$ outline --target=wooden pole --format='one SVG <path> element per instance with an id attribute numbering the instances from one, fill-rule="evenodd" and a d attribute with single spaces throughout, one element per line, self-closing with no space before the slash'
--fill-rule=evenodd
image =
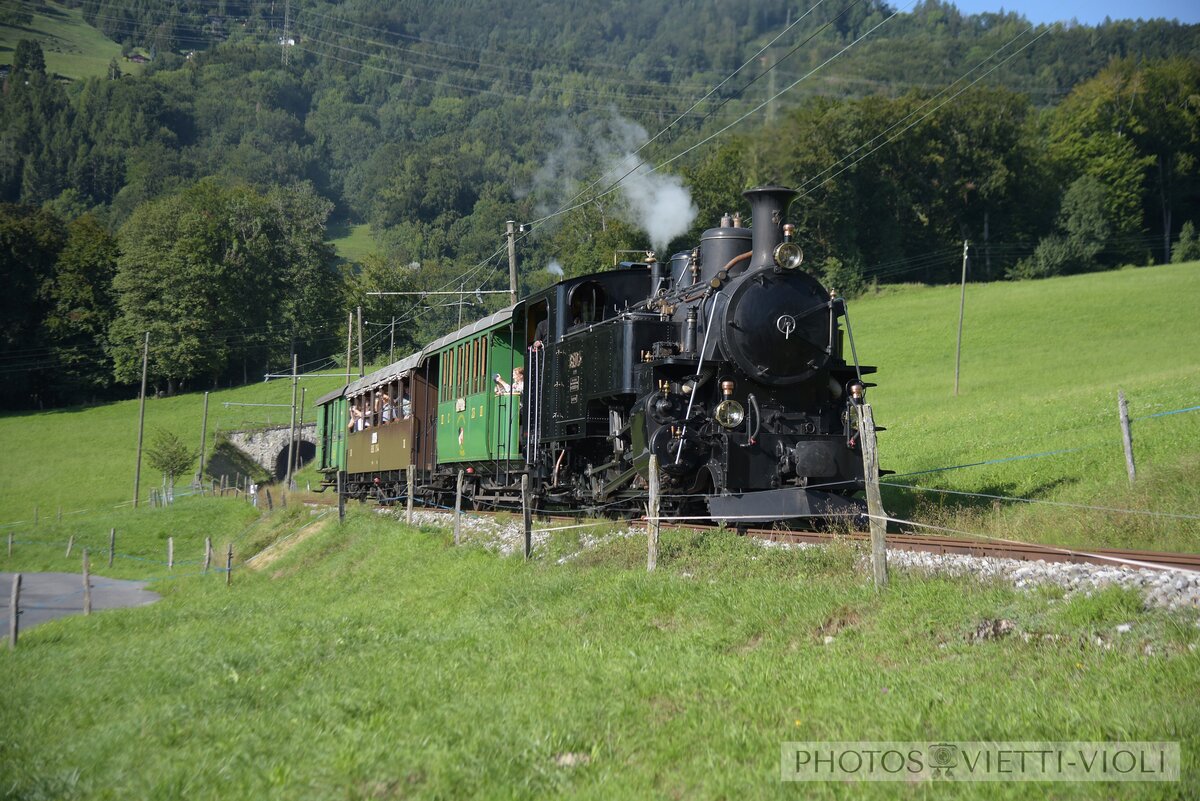
<path id="1" fill-rule="evenodd" d="M 517 301 L 518 287 L 518 277 L 515 244 L 515 221 L 509 219 L 506 223 L 506 231 L 509 265 L 509 281 L 510 303 L 514 305 Z"/>
<path id="2" fill-rule="evenodd" d="M 202 572 L 206 574 L 210 568 L 212 556 L 212 550 L 211 537 L 206 537 L 204 547 L 203 569 Z"/>
<path id="3" fill-rule="evenodd" d="M 461 511 L 464 477 L 464 471 L 460 469 L 457 474 L 454 523 L 454 545 L 459 546 L 461 539 L 461 524 L 462 516 Z"/>
<path id="4" fill-rule="evenodd" d="M 406 514 L 406 521 L 407 525 L 412 526 L 414 521 L 414 502 L 415 480 L 415 465 L 410 463 L 407 472 L 407 491 Z"/>
<path id="5" fill-rule="evenodd" d="M 73 533 L 69 537 L 65 555 L 68 559 L 71 554 L 75 537 Z"/>
<path id="6" fill-rule="evenodd" d="M 656 455 L 651 454 L 649 468 L 649 495 L 647 528 L 648 544 L 647 569 L 649 573 L 656 570 L 658 554 L 658 545 L 660 529 L 660 485 L 658 460 Z"/>
<path id="7" fill-rule="evenodd" d="M 108 553 L 108 567 L 112 567 L 115 554 L 115 527 L 110 528 L 109 546 Z"/>
<path id="8" fill-rule="evenodd" d="M 337 474 L 338 512 L 339 524 L 345 521 L 345 480 L 343 471 L 339 471 Z"/>
<path id="9" fill-rule="evenodd" d="M 961 359 L 961 350 L 964 314 L 965 308 L 965 286 L 967 274 L 969 246 L 969 241 L 964 240 L 960 300 L 960 311 L 956 349 L 956 361 L 954 391 L 956 397 L 959 393 L 959 378 Z"/>
<path id="10" fill-rule="evenodd" d="M 232 582 L 232 563 L 234 550 L 233 549 L 233 544 L 230 542 L 227 547 L 226 562 L 226 580 L 227 586 L 230 586 Z"/>
<path id="11" fill-rule="evenodd" d="M 17 573 L 13 576 L 10 603 L 9 640 L 9 646 L 10 650 L 15 649 L 18 641 L 19 629 L 19 608 L 20 592 L 22 577 L 21 573 Z"/>
<path id="12" fill-rule="evenodd" d="M 167 544 L 167 550 L 168 568 L 173 570 L 174 562 L 174 541 L 173 537 L 168 537 Z"/>
<path id="13" fill-rule="evenodd" d="M 297 416 L 297 423 L 298 427 L 294 460 L 294 464 L 292 468 L 293 478 L 289 486 L 292 491 L 296 491 L 296 481 L 294 475 L 302 467 L 300 453 L 302 440 L 302 433 L 304 425 L 304 411 L 306 403 L 306 387 L 301 387 L 301 398 Z"/>
<path id="14" fill-rule="evenodd" d="M 209 392 L 204 392 L 204 400 L 201 437 L 199 455 L 199 466 L 197 476 L 197 486 L 203 487 L 203 480 L 205 461 L 205 454 L 206 436 L 209 396 Z"/>
<path id="15" fill-rule="evenodd" d="M 359 377 L 365 376 L 364 367 L 363 344 L 362 321 L 362 309 L 361 305 L 357 307 L 357 328 L 358 350 L 358 357 Z"/>
<path id="16" fill-rule="evenodd" d="M 523 517 L 523 529 L 524 557 L 527 562 L 531 558 L 532 544 L 532 509 L 529 484 L 529 473 L 523 473 L 521 479 L 521 486 Z"/>
<path id="17" fill-rule="evenodd" d="M 83 613 L 90 616 L 92 609 L 92 603 L 90 579 L 90 570 L 89 551 L 84 547 L 82 557 L 82 574 L 84 593 L 84 602 Z"/>
<path id="18" fill-rule="evenodd" d="M 353 336 L 353 328 L 354 312 L 348 312 L 347 342 L 346 361 L 346 381 L 348 385 L 351 380 L 351 364 Z"/>
<path id="19" fill-rule="evenodd" d="M 1130 484 L 1134 484 L 1136 477 L 1136 470 L 1134 458 L 1132 435 L 1127 401 L 1123 391 L 1119 389 L 1118 394 L 1118 407 L 1127 472 Z"/>
<path id="20" fill-rule="evenodd" d="M 140 489 L 140 479 L 144 434 L 145 401 L 148 364 L 148 356 L 149 332 L 145 332 L 139 408 L 139 422 L 137 444 L 137 455 L 135 473 L 135 487 L 133 499 L 133 508 L 137 508 Z"/>
<path id="21" fill-rule="evenodd" d="M 265 492 L 267 503 L 268 511 L 273 511 L 273 500 L 269 488 L 265 488 Z"/>
<path id="22" fill-rule="evenodd" d="M 14 536 L 12 532 L 10 531 L 7 536 L 7 553 L 9 558 L 11 559 L 13 548 L 13 542 Z"/>
<path id="23" fill-rule="evenodd" d="M 881 590 L 887 585 L 886 529 L 886 513 L 883 507 L 879 487 L 879 473 L 876 434 L 871 405 L 865 403 L 858 406 L 859 428 L 859 440 L 862 449 L 866 490 L 871 537 L 871 559 L 873 578 L 877 590 Z"/>
<path id="24" fill-rule="evenodd" d="M 292 368 L 291 413 L 289 432 L 288 462 L 285 482 L 285 486 L 290 486 L 293 478 L 293 469 L 295 460 L 296 442 L 297 403 L 298 387 L 298 355 L 293 352 Z"/>

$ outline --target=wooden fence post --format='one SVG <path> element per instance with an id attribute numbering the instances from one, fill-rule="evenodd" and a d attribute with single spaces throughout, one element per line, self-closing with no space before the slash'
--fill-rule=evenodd
<path id="1" fill-rule="evenodd" d="M 82 574 L 84 589 L 84 602 L 83 613 L 90 616 L 92 609 L 92 603 L 90 579 L 90 570 L 89 551 L 84 547 L 82 557 Z"/>
<path id="2" fill-rule="evenodd" d="M 230 586 L 232 582 L 232 563 L 234 550 L 232 542 L 230 542 L 227 547 L 226 564 L 226 580 L 227 586 Z"/>
<path id="3" fill-rule="evenodd" d="M 12 532 L 10 531 L 7 536 L 7 549 L 8 557 L 11 558 L 13 549 L 13 542 L 14 536 Z"/>
<path id="4" fill-rule="evenodd" d="M 169 569 L 173 569 L 174 561 L 174 541 L 173 537 L 168 537 L 167 544 L 167 565 Z"/>
<path id="5" fill-rule="evenodd" d="M 265 492 L 267 504 L 268 511 L 273 511 L 273 502 L 271 494 L 269 488 L 265 488 Z"/>
<path id="6" fill-rule="evenodd" d="M 1118 390 L 1118 407 L 1127 472 L 1130 484 L 1134 484 L 1136 477 L 1136 470 L 1134 458 L 1131 425 L 1128 410 L 1128 405 L 1123 390 Z"/>
<path id="7" fill-rule="evenodd" d="M 886 513 L 883 507 L 879 487 L 879 473 L 876 434 L 871 405 L 865 403 L 858 406 L 859 428 L 859 441 L 862 449 L 866 490 L 871 537 L 871 559 L 873 578 L 878 591 L 887 585 L 886 530 Z"/>
<path id="8" fill-rule="evenodd" d="M 461 539 L 461 522 L 462 518 L 461 509 L 464 479 L 464 471 L 460 469 L 457 476 L 454 524 L 454 542 L 457 547 L 460 543 Z"/>
<path id="9" fill-rule="evenodd" d="M 340 470 L 337 474 L 338 512 L 339 524 L 345 521 L 345 486 L 344 473 Z"/>
<path id="10" fill-rule="evenodd" d="M 202 572 L 206 574 L 210 568 L 212 556 L 212 550 L 211 537 L 206 537 L 204 547 L 203 570 Z"/>
<path id="11" fill-rule="evenodd" d="M 9 646 L 10 650 L 15 648 L 17 644 L 19 631 L 19 610 L 20 590 L 22 579 L 21 573 L 16 573 L 13 577 L 12 589 L 10 600 L 9 641 Z"/>
<path id="12" fill-rule="evenodd" d="M 652 572 L 656 569 L 658 554 L 658 545 L 660 529 L 660 490 L 659 467 L 657 456 L 651 453 L 649 467 L 649 495 L 647 529 L 648 544 L 647 567 L 648 572 Z"/>
<path id="13" fill-rule="evenodd" d="M 109 546 L 108 553 L 108 567 L 112 567 L 115 554 L 115 527 L 110 528 Z"/>
<path id="14" fill-rule="evenodd" d="M 71 554 L 73 547 L 75 535 L 72 533 L 69 538 L 66 550 L 66 557 L 69 558 Z"/>
<path id="15" fill-rule="evenodd" d="M 406 514 L 406 522 L 410 527 L 413 525 L 414 517 L 415 468 L 415 465 L 410 463 L 407 472 L 407 491 Z"/>
<path id="16" fill-rule="evenodd" d="M 527 561 L 531 558 L 532 544 L 532 508 L 529 484 L 529 473 L 523 473 L 521 481 L 521 487 L 523 518 L 524 557 Z"/>
<path id="17" fill-rule="evenodd" d="M 287 495 L 286 491 L 281 491 L 281 508 L 286 510 L 287 506 Z"/>

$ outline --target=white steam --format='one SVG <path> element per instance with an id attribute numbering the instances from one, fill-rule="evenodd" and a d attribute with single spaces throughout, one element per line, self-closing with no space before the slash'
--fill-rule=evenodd
<path id="1" fill-rule="evenodd" d="M 549 273 L 556 276 L 560 276 L 564 275 L 564 270 L 560 263 L 556 260 L 551 260 L 545 269 Z"/>
<path id="2" fill-rule="evenodd" d="M 647 131 L 636 123 L 614 114 L 608 118 L 595 122 L 585 132 L 566 124 L 558 128 L 559 144 L 544 160 L 534 179 L 532 190 L 541 197 L 538 209 L 540 216 L 552 214 L 560 208 L 593 199 L 609 213 L 645 231 L 654 249 L 663 251 L 672 239 L 686 233 L 698 211 L 680 177 L 667 173 L 652 172 L 648 164 L 631 171 L 648 152 L 636 152 L 648 140 Z M 597 196 L 620 179 L 619 191 L 601 198 Z M 595 183 L 582 181 L 585 176 L 596 177 Z"/>

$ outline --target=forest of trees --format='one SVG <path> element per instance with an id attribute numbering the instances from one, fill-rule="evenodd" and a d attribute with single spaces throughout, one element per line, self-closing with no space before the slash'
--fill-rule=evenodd
<path id="1" fill-rule="evenodd" d="M 299 358 L 312 363 L 341 349 L 347 308 L 361 303 L 371 321 L 403 320 L 396 348 L 417 345 L 453 327 L 459 308 L 365 294 L 376 289 L 493 289 L 506 287 L 501 235 L 505 220 L 542 221 L 520 244 L 524 290 L 556 280 L 548 264 L 574 275 L 611 265 L 613 251 L 652 245 L 627 197 L 605 191 L 634 161 L 611 173 L 621 157 L 665 129 L 638 157 L 681 179 L 699 213 L 670 246 L 684 247 L 724 212 L 743 209 L 742 189 L 774 181 L 802 190 L 792 212 L 811 267 L 849 295 L 875 281 L 954 280 L 964 239 L 972 240 L 975 279 L 1026 278 L 1198 257 L 1195 228 L 1200 212 L 1200 27 L 1158 21 L 1044 28 L 1011 14 L 966 16 L 935 0 L 904 14 L 877 0 L 825 5 L 616 2 L 603 5 L 517 0 L 503 5 L 472 0 L 436 4 L 305 1 L 292 2 L 286 30 L 280 3 L 226 0 L 218 4 L 74 0 L 88 21 L 124 46 L 154 53 L 145 73 L 64 81 L 49 73 L 37 41 L 21 39 L 0 94 L 0 273 L 7 283 L 0 332 L 0 407 L 63 405 L 126 395 L 139 370 L 144 333 L 151 332 L 150 381 L 163 392 L 250 380 Z M 379 256 L 341 264 L 328 243 L 330 225 L 368 224 Z M 477 315 L 499 303 L 482 297 L 463 314 Z M 723 80 L 763 47 L 763 55 L 722 85 Z M 828 67 L 804 76 L 848 46 Z"/>

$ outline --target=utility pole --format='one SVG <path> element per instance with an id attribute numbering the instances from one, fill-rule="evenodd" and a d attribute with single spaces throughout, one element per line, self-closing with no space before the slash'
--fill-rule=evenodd
<path id="1" fill-rule="evenodd" d="M 510 303 L 515 305 L 517 301 L 518 287 L 517 264 L 516 260 L 515 239 L 515 221 L 509 219 L 506 223 L 506 232 L 508 247 L 509 269 Z"/>
<path id="2" fill-rule="evenodd" d="M 288 63 L 289 29 L 290 27 L 290 0 L 285 0 L 285 13 L 283 31 L 283 36 L 281 42 L 281 62 L 285 67 Z"/>
<path id="3" fill-rule="evenodd" d="M 394 362 L 394 350 L 395 328 L 396 318 L 393 316 L 391 320 L 390 345 L 389 346 L 389 363 Z"/>
<path id="4" fill-rule="evenodd" d="M 293 351 L 291 413 L 288 464 L 285 486 L 290 488 L 293 474 L 293 466 L 295 462 L 296 438 L 296 422 L 298 378 L 298 361 L 297 354 Z"/>
<path id="5" fill-rule="evenodd" d="M 365 375 L 364 369 L 363 346 L 362 321 L 362 308 L 361 305 L 357 307 L 357 322 L 358 352 L 359 378 Z"/>
<path id="6" fill-rule="evenodd" d="M 298 431 L 296 440 L 297 446 L 295 450 L 294 466 L 292 469 L 293 475 L 301 468 L 300 447 L 299 443 L 302 442 L 302 431 L 304 424 L 304 410 L 306 403 L 306 387 L 301 387 L 301 399 L 298 414 L 297 432 Z"/>
<path id="7" fill-rule="evenodd" d="M 768 125 L 774 124 L 776 109 L 776 81 L 775 60 L 773 54 L 769 54 L 766 58 L 768 73 L 768 101 L 766 119 Z"/>
<path id="8" fill-rule="evenodd" d="M 458 328 L 462 328 L 462 322 L 463 306 L 465 303 L 464 297 L 465 291 L 465 282 L 460 285 L 458 305 Z"/>
<path id="9" fill-rule="evenodd" d="M 133 497 L 133 507 L 137 509 L 140 490 L 140 478 L 144 433 L 144 419 L 148 361 L 149 331 L 145 332 L 142 371 L 139 410 L 139 423 L 137 449 L 137 456 L 135 472 L 135 489 Z"/>
<path id="10" fill-rule="evenodd" d="M 964 313 L 965 307 L 965 285 L 967 276 L 969 245 L 969 241 L 964 239 L 963 248 L 963 259 L 960 300 L 960 311 L 956 351 L 956 362 L 954 386 L 954 395 L 959 396 L 959 380 L 961 357 L 961 349 Z"/>
<path id="11" fill-rule="evenodd" d="M 197 481 L 198 485 L 202 485 L 204 472 L 205 458 L 206 431 L 207 423 L 209 396 L 209 392 L 204 392 L 204 405 L 203 409 L 201 438 L 199 456 L 199 467 L 197 475 Z"/>
<path id="12" fill-rule="evenodd" d="M 346 383 L 349 384 L 351 379 L 351 362 L 353 334 L 353 312 L 348 312 L 347 342 L 346 361 Z"/>

